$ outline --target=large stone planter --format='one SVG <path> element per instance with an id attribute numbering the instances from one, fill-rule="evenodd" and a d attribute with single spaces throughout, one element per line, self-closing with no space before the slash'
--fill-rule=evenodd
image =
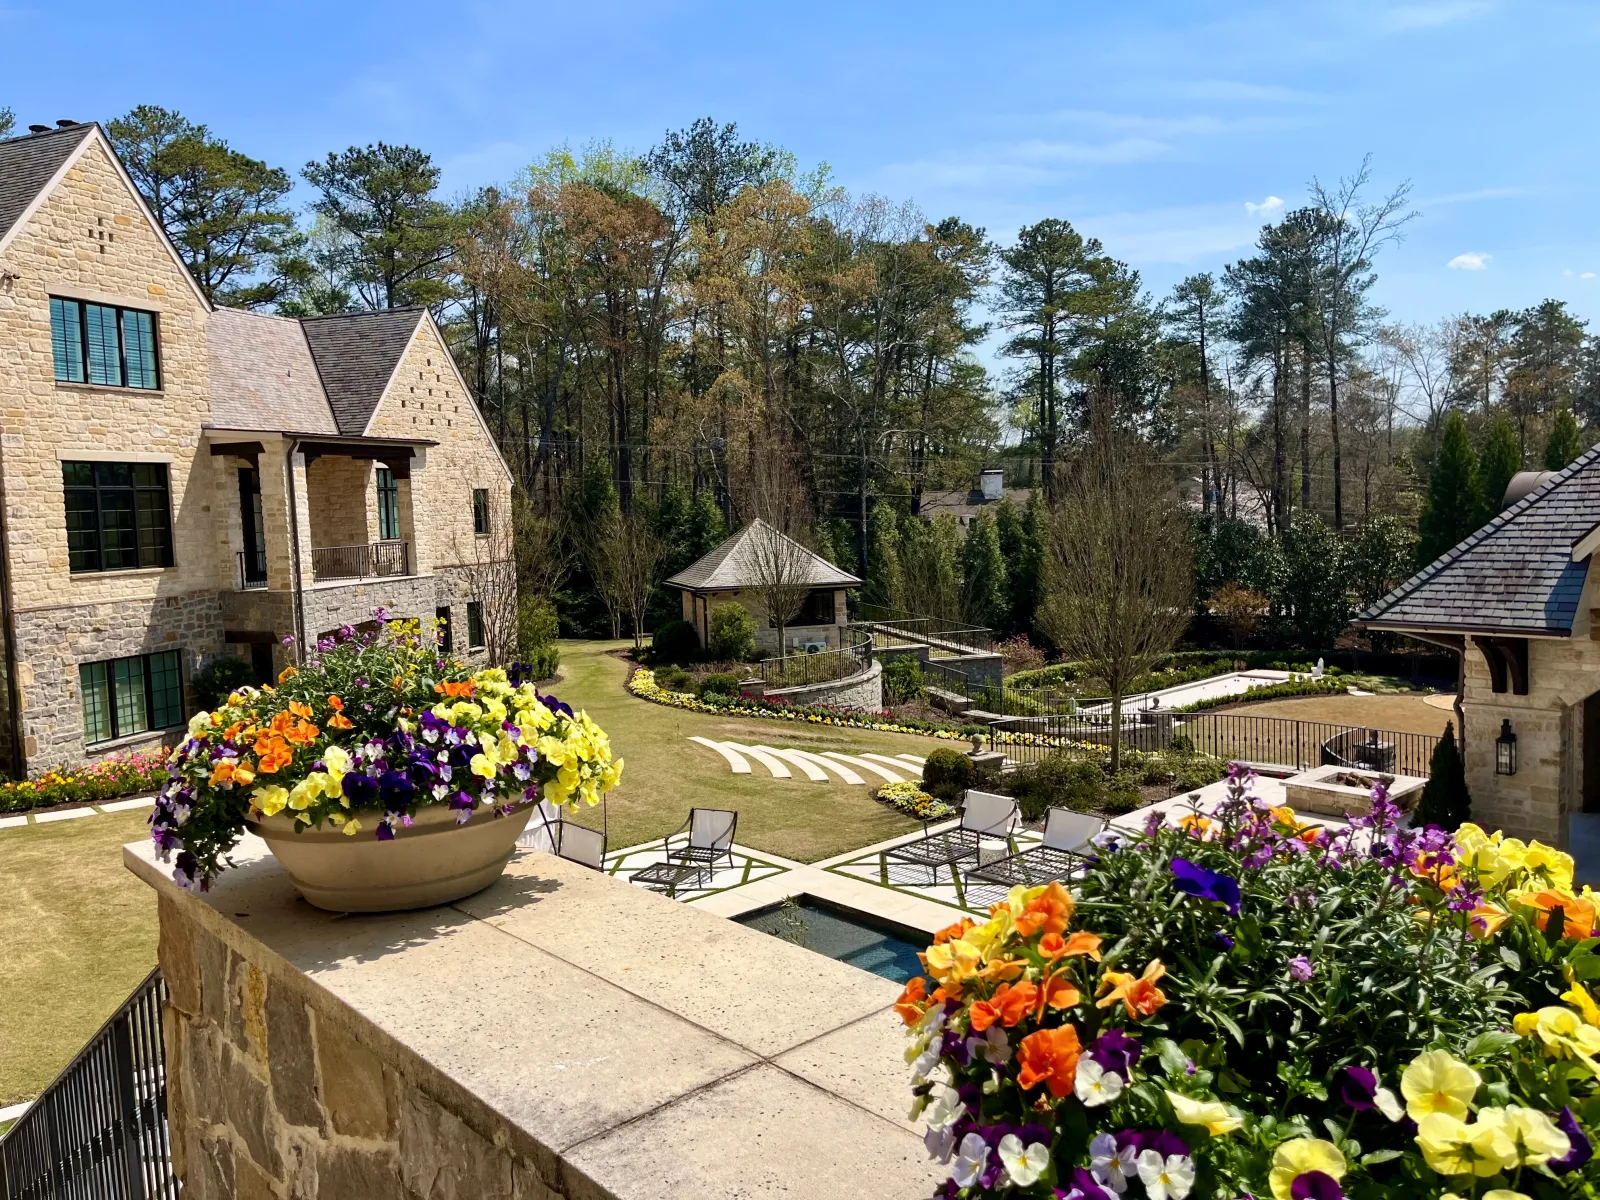
<path id="1" fill-rule="evenodd" d="M 1411 813 L 1419 800 L 1427 780 L 1418 777 L 1381 775 L 1371 770 L 1330 765 L 1316 768 L 1284 780 L 1285 803 L 1297 811 L 1340 817 L 1370 815 L 1372 786 L 1381 778 L 1387 780 L 1388 799 L 1403 812 Z"/>
<path id="2" fill-rule="evenodd" d="M 525 803 L 508 816 L 497 816 L 489 809 L 478 809 L 467 823 L 458 826 L 455 811 L 444 805 L 430 805 L 418 811 L 411 826 L 397 829 L 394 840 L 380 841 L 367 830 L 350 837 L 331 827 L 295 829 L 293 814 L 287 810 L 249 825 L 266 843 L 302 896 L 316 907 L 335 912 L 377 912 L 406 910 L 447 903 L 484 889 L 501 875 L 537 804 Z"/>

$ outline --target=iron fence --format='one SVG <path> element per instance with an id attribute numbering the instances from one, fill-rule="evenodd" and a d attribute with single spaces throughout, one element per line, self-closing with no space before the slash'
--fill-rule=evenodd
<path id="1" fill-rule="evenodd" d="M 239 590 L 255 590 L 264 589 L 268 586 L 266 556 L 264 548 L 259 548 L 253 553 L 242 551 L 237 553 Z"/>
<path id="2" fill-rule="evenodd" d="M 832 650 L 763 659 L 757 664 L 756 673 L 771 688 L 783 688 L 830 682 L 848 678 L 865 670 L 871 662 L 871 641 L 858 638 L 849 645 Z"/>
<path id="3" fill-rule="evenodd" d="M 873 638 L 875 646 L 925 645 L 957 655 L 969 653 L 992 653 L 994 645 L 993 630 L 940 619 L 903 616 L 872 605 L 862 605 L 853 626 Z"/>
<path id="4" fill-rule="evenodd" d="M 409 543 L 404 541 L 381 541 L 365 545 L 313 548 L 313 582 L 335 580 L 410 575 Z"/>
<path id="5" fill-rule="evenodd" d="M 1176 744 L 1226 760 L 1263 764 L 1301 770 L 1317 765 L 1358 766 L 1387 773 L 1426 777 L 1440 735 L 1385 730 L 1332 723 L 1234 713 L 1207 712 L 1184 714 L 1157 711 L 1125 714 L 1121 726 L 1121 744 L 1140 751 L 1164 750 Z M 1109 716 L 1096 714 L 1055 714 L 1033 717 L 1008 717 L 991 726 L 990 747 L 1019 762 L 1035 761 L 1059 749 L 1076 756 L 1109 744 L 1112 727 Z"/>
<path id="6" fill-rule="evenodd" d="M 153 971 L 0 1140 L 0 1200 L 177 1200 L 180 1186 L 172 1171 L 166 1116 L 166 1082 L 162 1022 L 166 991 L 158 970 Z"/>

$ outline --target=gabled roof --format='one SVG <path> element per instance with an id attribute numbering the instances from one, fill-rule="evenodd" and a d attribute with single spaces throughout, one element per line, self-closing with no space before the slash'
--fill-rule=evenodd
<path id="1" fill-rule="evenodd" d="M 340 434 L 299 320 L 221 307 L 209 314 L 207 327 L 212 418 L 213 426 L 228 429 Z"/>
<path id="2" fill-rule="evenodd" d="M 0 240 L 4 238 L 95 128 L 93 124 L 78 124 L 0 141 Z"/>
<path id="3" fill-rule="evenodd" d="M 764 547 L 771 544 L 770 539 L 780 539 L 797 552 L 803 565 L 804 578 L 796 581 L 812 587 L 849 587 L 861 585 L 860 579 L 840 569 L 757 518 L 752 521 L 698 561 L 665 581 L 666 585 L 690 591 L 736 590 L 759 587 L 761 583 L 760 563 Z"/>
<path id="4" fill-rule="evenodd" d="M 414 307 L 308 318 L 300 322 L 340 433 L 352 436 L 364 435 L 369 423 L 427 309 Z"/>
<path id="5" fill-rule="evenodd" d="M 1560 636 L 1570 636 L 1590 564 L 1587 558 L 1573 562 L 1574 547 L 1600 525 L 1600 447 L 1594 447 L 1374 605 L 1359 619 L 1370 628 Z"/>

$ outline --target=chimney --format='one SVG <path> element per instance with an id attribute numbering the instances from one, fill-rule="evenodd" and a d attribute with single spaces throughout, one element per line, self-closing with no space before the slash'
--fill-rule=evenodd
<path id="1" fill-rule="evenodd" d="M 28 127 L 29 132 L 33 134 L 37 134 L 50 131 L 51 127 L 47 125 L 35 124 L 30 124 Z"/>
<path id="2" fill-rule="evenodd" d="M 1004 478 L 1004 473 L 1002 469 L 984 469 L 980 475 L 980 488 L 985 503 L 998 501 L 1003 498 Z"/>
<path id="3" fill-rule="evenodd" d="M 68 128 L 77 126 L 80 122 L 70 119 L 57 119 L 56 124 L 58 128 Z"/>

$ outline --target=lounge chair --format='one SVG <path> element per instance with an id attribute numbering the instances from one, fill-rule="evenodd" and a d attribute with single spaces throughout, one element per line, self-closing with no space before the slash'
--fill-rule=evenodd
<path id="1" fill-rule="evenodd" d="M 1105 828 L 1106 822 L 1098 817 L 1061 807 L 1049 808 L 1041 843 L 992 862 L 964 871 L 967 880 L 1010 886 L 1032 886 L 1066 878 L 1085 867 L 1092 853 L 1091 839 Z"/>
<path id="2" fill-rule="evenodd" d="M 693 808 L 685 824 L 664 840 L 666 860 L 632 873 L 629 877 L 631 881 L 662 888 L 672 895 L 685 880 L 693 879 L 696 886 L 704 886 L 704 881 L 712 876 L 723 861 L 730 868 L 736 865 L 732 853 L 737 820 L 736 811 Z M 681 842 L 674 846 L 676 838 L 682 838 Z"/>
<path id="3" fill-rule="evenodd" d="M 1006 796 L 969 790 L 965 795 L 959 822 L 956 827 L 934 832 L 883 852 L 886 862 L 922 865 L 936 873 L 938 868 L 958 863 L 967 858 L 976 859 L 984 840 L 1002 839 L 1009 843 L 1020 824 L 1020 816 L 1015 799 Z"/>

